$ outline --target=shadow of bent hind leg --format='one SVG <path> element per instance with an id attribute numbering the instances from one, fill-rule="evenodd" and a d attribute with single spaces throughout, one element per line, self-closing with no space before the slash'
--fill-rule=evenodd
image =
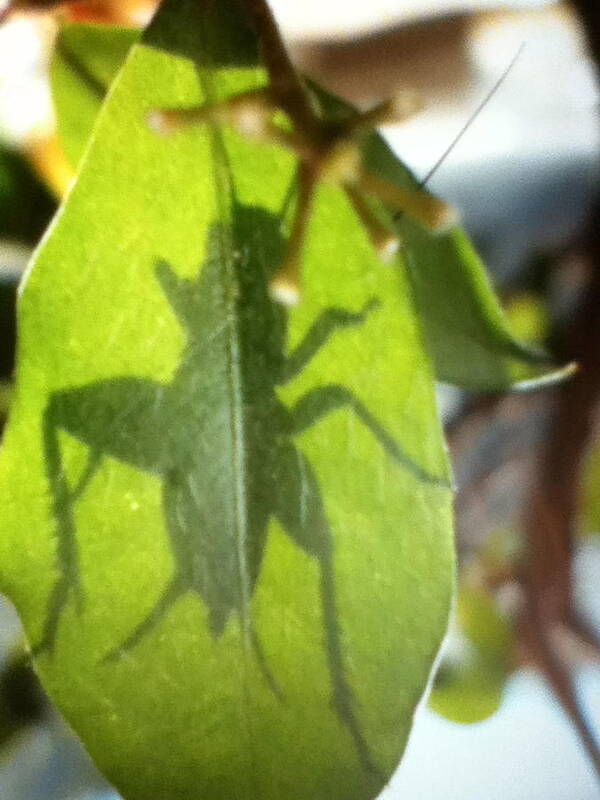
<path id="1" fill-rule="evenodd" d="M 98 459 L 90 457 L 87 467 L 75 490 L 70 490 L 62 461 L 59 440 L 60 426 L 57 422 L 57 395 L 52 395 L 43 417 L 43 443 L 46 473 L 50 485 L 52 502 L 52 512 L 57 525 L 57 558 L 59 563 L 60 573 L 48 598 L 47 610 L 41 640 L 31 649 L 34 656 L 53 649 L 62 612 L 72 591 L 76 596 L 78 605 L 81 609 L 83 599 L 73 506 L 73 500 L 79 496 L 93 475 Z"/>
<path id="2" fill-rule="evenodd" d="M 121 643 L 115 647 L 102 659 L 103 664 L 115 661 L 135 648 L 149 634 L 168 612 L 171 607 L 185 591 L 185 587 L 181 583 L 180 578 L 176 575 L 171 580 L 160 596 L 152 609 Z"/>
<path id="3" fill-rule="evenodd" d="M 163 433 L 169 422 L 168 406 L 165 400 L 165 388 L 162 384 L 142 379 L 122 377 L 53 393 L 50 397 L 42 419 L 42 440 L 46 475 L 50 489 L 52 515 L 56 524 L 57 558 L 59 574 L 50 593 L 41 641 L 34 647 L 34 655 L 54 648 L 61 614 L 73 593 L 80 608 L 83 603 L 84 595 L 79 560 L 74 506 L 92 479 L 103 456 L 109 456 L 147 472 L 160 471 L 169 453 L 168 438 Z M 60 439 L 61 433 L 67 433 L 89 448 L 88 464 L 74 486 L 70 486 Z"/>
<path id="4" fill-rule="evenodd" d="M 317 480 L 308 461 L 298 449 L 291 445 L 282 448 L 277 461 L 278 467 L 274 482 L 275 502 L 274 513 L 288 535 L 299 547 L 318 561 L 320 572 L 320 600 L 323 614 L 324 636 L 332 687 L 332 701 L 335 711 L 352 738 L 359 759 L 366 773 L 382 778 L 380 771 L 374 763 L 355 711 L 356 701 L 348 679 L 346 661 L 342 645 L 337 609 L 334 563 L 334 547 L 333 538 L 325 513 Z"/>

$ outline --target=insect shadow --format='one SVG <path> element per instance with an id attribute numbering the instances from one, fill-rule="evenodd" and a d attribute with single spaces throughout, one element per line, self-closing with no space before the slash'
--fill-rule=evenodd
<path id="1" fill-rule="evenodd" d="M 333 539 L 315 473 L 293 438 L 325 415 L 344 407 L 351 409 L 397 465 L 430 484 L 448 485 L 414 463 L 363 404 L 343 385 L 321 385 L 307 392 L 289 409 L 279 400 L 276 388 L 293 379 L 331 338 L 363 323 L 380 305 L 374 297 L 359 312 L 330 307 L 318 317 L 302 341 L 289 355 L 285 354 L 286 310 L 269 298 L 267 285 L 283 249 L 279 218 L 261 209 L 236 204 L 231 225 L 211 228 L 205 264 L 194 279 L 181 278 L 163 260 L 156 264 L 155 275 L 186 336 L 180 362 L 168 384 L 133 376 L 118 377 L 52 393 L 44 413 L 43 432 L 46 467 L 57 528 L 59 575 L 50 596 L 42 638 L 35 651 L 52 650 L 63 609 L 72 594 L 80 606 L 85 597 L 78 553 L 74 507 L 105 456 L 160 478 L 166 531 L 173 559 L 173 574 L 151 610 L 104 659 L 109 662 L 134 649 L 184 593 L 193 592 L 205 603 L 211 635 L 219 638 L 230 616 L 236 612 L 265 681 L 277 696 L 284 699 L 252 625 L 249 609 L 264 553 L 269 520 L 274 517 L 294 543 L 318 562 L 320 571 L 320 598 L 334 709 L 349 732 L 364 768 L 376 772 L 355 712 L 337 618 Z M 69 481 L 62 459 L 60 433 L 66 433 L 88 446 L 87 464 L 76 481 Z"/>

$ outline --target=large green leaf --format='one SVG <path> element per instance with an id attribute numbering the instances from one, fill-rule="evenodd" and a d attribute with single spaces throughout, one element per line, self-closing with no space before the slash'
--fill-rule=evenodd
<path id="1" fill-rule="evenodd" d="M 303 302 L 289 314 L 267 299 L 266 283 L 283 249 L 281 211 L 295 172 L 294 158 L 276 147 L 247 142 L 228 129 L 200 126 L 165 142 L 145 125 L 148 110 L 222 98 L 265 82 L 265 72 L 254 65 L 255 44 L 235 3 L 170 0 L 140 44 L 134 47 L 101 112 L 77 182 L 36 257 L 21 294 L 18 387 L 0 461 L 3 516 L 0 526 L 0 580 L 22 617 L 43 683 L 102 769 L 127 798 L 161 800 L 203 798 L 368 798 L 380 790 L 403 752 L 414 712 L 445 629 L 452 585 L 451 495 L 430 370 L 404 269 L 383 270 L 342 191 L 323 186 L 316 199 L 305 249 Z"/>

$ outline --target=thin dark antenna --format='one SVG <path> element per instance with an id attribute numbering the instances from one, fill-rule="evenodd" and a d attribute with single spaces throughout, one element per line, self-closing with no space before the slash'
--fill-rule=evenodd
<path id="1" fill-rule="evenodd" d="M 473 112 L 460 130 L 421 182 L 420 187 L 424 189 L 431 179 L 441 166 L 458 143 L 502 85 L 516 63 L 524 49 L 526 42 L 522 42 L 509 63 L 492 88 Z"/>

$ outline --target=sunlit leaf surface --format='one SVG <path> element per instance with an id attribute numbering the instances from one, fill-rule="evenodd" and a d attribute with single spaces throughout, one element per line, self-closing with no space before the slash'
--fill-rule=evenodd
<path id="1" fill-rule="evenodd" d="M 319 189 L 304 251 L 304 301 L 289 313 L 267 299 L 267 280 L 279 263 L 290 221 L 285 202 L 294 181 L 295 159 L 277 147 L 248 142 L 227 128 L 201 126 L 164 141 L 149 130 L 145 120 L 152 109 L 221 99 L 266 81 L 256 65 L 255 42 L 233 2 L 171 1 L 163 9 L 141 45 L 134 47 L 99 117 L 76 184 L 36 258 L 21 295 L 18 388 L 0 462 L 3 515 L 0 525 L 0 582 L 21 613 L 44 685 L 106 774 L 129 800 L 183 800 L 202 798 L 366 798 L 375 796 L 398 762 L 446 624 L 452 584 L 451 497 L 430 369 L 404 268 L 383 269 L 343 193 L 333 186 Z"/>
<path id="2" fill-rule="evenodd" d="M 61 143 L 67 158 L 74 167 L 79 163 L 97 115 L 108 89 L 134 43 L 140 38 L 140 30 L 93 24 L 66 24 L 60 30 L 53 55 L 51 70 L 52 92 Z"/>

